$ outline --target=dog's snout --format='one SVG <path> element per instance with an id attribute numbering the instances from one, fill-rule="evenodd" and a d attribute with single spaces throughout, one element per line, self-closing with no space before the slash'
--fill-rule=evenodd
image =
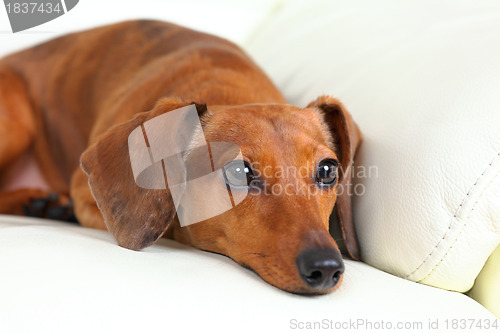
<path id="1" fill-rule="evenodd" d="M 307 285 L 309 287 L 316 290 L 323 290 L 333 288 L 339 281 L 344 271 L 344 265 L 339 251 L 332 249 L 325 250 L 323 249 L 312 249 L 302 252 L 297 258 L 297 268 L 302 279 Z"/>

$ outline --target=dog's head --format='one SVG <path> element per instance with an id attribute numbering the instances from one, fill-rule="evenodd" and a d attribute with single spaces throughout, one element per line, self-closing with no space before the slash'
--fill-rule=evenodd
<path id="1" fill-rule="evenodd" d="M 190 200 L 196 200 L 196 210 L 210 209 L 218 199 L 211 192 L 228 193 L 232 207 L 207 219 L 181 227 L 176 215 L 176 208 L 187 210 L 186 205 L 177 205 L 168 186 L 164 189 L 148 189 L 137 186 L 131 164 L 127 139 L 132 131 L 153 118 L 189 104 L 170 99 L 160 101 L 152 111 L 140 114 L 130 121 L 112 128 L 82 155 L 82 165 L 89 177 L 90 186 L 107 225 L 122 247 L 140 249 L 151 245 L 167 231 L 176 240 L 202 249 L 227 255 L 243 266 L 251 269 L 272 285 L 290 292 L 304 294 L 319 294 L 331 292 L 341 283 L 344 267 L 338 246 L 329 233 L 329 219 L 336 204 L 334 216 L 338 222 L 345 245 L 350 255 L 355 259 L 360 256 L 351 214 L 350 189 L 351 167 L 355 152 L 360 143 L 360 132 L 345 108 L 337 99 L 324 96 L 312 102 L 305 109 L 283 104 L 257 104 L 238 106 L 210 106 L 208 111 L 203 105 L 196 104 L 203 130 L 192 132 L 187 141 L 194 143 L 205 140 L 208 144 L 220 142 L 234 143 L 241 150 L 240 154 L 210 154 L 211 169 L 221 171 L 190 192 Z M 180 155 L 186 165 L 197 165 L 200 154 L 187 151 Z M 167 176 L 164 167 L 169 164 L 164 161 L 158 167 L 158 174 Z M 237 196 L 244 198 L 235 203 Z"/>

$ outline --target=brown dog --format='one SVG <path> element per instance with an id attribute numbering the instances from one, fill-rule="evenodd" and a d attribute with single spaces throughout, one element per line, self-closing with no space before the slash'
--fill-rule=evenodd
<path id="1" fill-rule="evenodd" d="M 341 233 L 351 257 L 358 258 L 359 251 L 351 215 L 350 197 L 347 189 L 350 184 L 350 168 L 356 150 L 360 143 L 360 133 L 348 112 L 338 100 L 323 95 L 304 109 L 289 105 L 270 81 L 243 51 L 229 41 L 163 22 L 142 20 L 126 22 L 68 35 L 0 59 L 0 186 L 0 213 L 21 214 L 36 210 L 58 218 L 54 212 L 68 204 L 70 196 L 78 220 L 83 226 L 109 230 L 123 247 L 138 250 L 148 246 L 164 235 L 201 249 L 227 255 L 240 264 L 253 270 L 269 283 L 291 293 L 318 294 L 330 292 L 338 286 L 344 269 L 338 247 L 329 233 L 329 218 L 335 203 Z M 181 228 L 168 190 L 145 189 L 137 186 L 132 175 L 127 139 L 132 131 L 150 119 L 195 102 L 207 142 L 231 142 L 239 146 L 246 162 L 245 174 L 248 180 L 249 195 L 237 207 L 202 222 Z M 280 194 L 266 191 L 276 186 L 285 187 L 290 184 L 315 191 Z M 273 172 L 284 167 L 306 170 L 300 176 Z M 38 200 L 55 192 L 49 208 L 46 201 Z"/>

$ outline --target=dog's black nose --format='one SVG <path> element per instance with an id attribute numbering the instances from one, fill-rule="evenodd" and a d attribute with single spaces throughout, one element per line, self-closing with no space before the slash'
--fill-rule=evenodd
<path id="1" fill-rule="evenodd" d="M 332 288 L 338 283 L 344 271 L 344 265 L 339 251 L 332 249 L 310 249 L 303 252 L 298 256 L 296 261 L 299 273 L 301 277 L 309 287 L 318 290 L 322 290 Z"/>

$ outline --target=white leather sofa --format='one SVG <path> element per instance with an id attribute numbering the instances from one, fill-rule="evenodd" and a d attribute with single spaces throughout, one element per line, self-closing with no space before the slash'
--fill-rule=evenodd
<path id="1" fill-rule="evenodd" d="M 206 253 L 165 239 L 139 253 L 120 248 L 109 234 L 60 222 L 5 216 L 0 216 L 0 332 L 117 332 L 158 331 L 279 332 L 307 330 L 376 331 L 401 329 L 408 331 L 495 331 L 490 327 L 500 315 L 500 250 L 491 255 L 500 243 L 500 66 L 500 4 L 495 1 L 306 1 L 136 1 L 114 1 L 82 0 L 72 11 L 55 20 L 24 33 L 0 33 L 0 55 L 75 30 L 131 18 L 153 18 L 167 20 L 227 37 L 242 46 L 266 71 L 292 104 L 304 106 L 317 95 L 328 93 L 340 98 L 351 112 L 365 136 L 356 164 L 361 167 L 373 167 L 370 175 L 359 174 L 356 182 L 361 190 L 354 203 L 354 215 L 364 262 L 347 261 L 343 285 L 333 294 L 316 297 L 297 296 L 278 290 L 224 256 Z M 10 30 L 5 12 L 0 11 L 0 31 Z M 486 305 L 490 311 L 468 296 L 466 292 Z"/>

